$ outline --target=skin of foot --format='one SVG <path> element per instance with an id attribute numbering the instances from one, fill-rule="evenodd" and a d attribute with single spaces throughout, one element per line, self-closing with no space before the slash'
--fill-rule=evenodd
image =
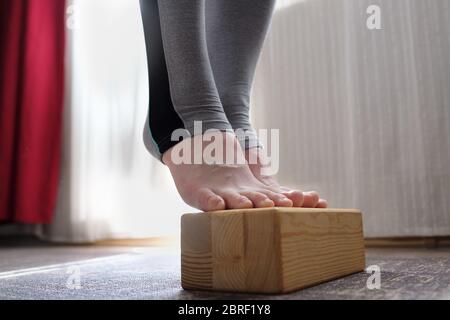
<path id="1" fill-rule="evenodd" d="M 211 142 L 205 142 L 204 136 L 196 136 L 184 140 L 163 155 L 163 161 L 169 168 L 179 193 L 185 202 L 189 205 L 206 212 L 221 210 L 253 208 L 278 207 L 294 207 L 294 200 L 298 201 L 297 196 L 289 198 L 290 193 L 281 191 L 258 180 L 246 163 L 244 154 L 238 141 L 233 133 L 221 132 L 214 136 L 222 139 L 224 155 L 232 151 L 239 158 L 244 159 L 243 164 L 210 164 L 204 163 L 200 164 L 180 163 L 174 160 L 181 150 L 193 150 L 194 145 L 200 146 L 199 150 L 204 151 Z"/>
<path id="2" fill-rule="evenodd" d="M 256 179 L 265 185 L 271 187 L 272 191 L 284 194 L 288 198 L 292 200 L 294 207 L 315 208 L 327 208 L 328 204 L 326 200 L 320 198 L 318 193 L 314 191 L 302 192 L 298 190 L 294 190 L 286 187 L 280 186 L 274 176 L 268 176 L 262 175 L 262 169 L 264 165 L 268 165 L 270 163 L 265 153 L 261 152 L 261 148 L 252 148 L 245 151 L 245 153 L 249 168 Z M 257 163 L 251 163 L 250 159 L 257 159 Z"/>

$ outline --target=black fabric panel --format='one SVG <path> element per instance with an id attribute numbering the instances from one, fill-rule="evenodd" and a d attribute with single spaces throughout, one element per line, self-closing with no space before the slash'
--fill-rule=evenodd
<path id="1" fill-rule="evenodd" d="M 173 131 L 180 128 L 184 128 L 184 124 L 176 112 L 173 105 L 170 92 L 170 87 L 162 40 L 160 20 L 158 4 L 158 0 L 140 0 L 141 11 L 143 19 L 146 43 L 149 74 L 150 96 L 149 117 L 150 129 L 154 140 L 158 145 L 160 153 L 164 153 L 179 142 L 171 142 L 171 136 Z"/>

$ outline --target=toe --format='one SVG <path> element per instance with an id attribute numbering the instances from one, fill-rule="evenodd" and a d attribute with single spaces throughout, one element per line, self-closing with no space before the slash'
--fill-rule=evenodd
<path id="1" fill-rule="evenodd" d="M 319 202 L 319 196 L 317 192 L 313 191 L 309 192 L 304 192 L 304 200 L 303 207 L 308 208 L 316 208 Z"/>
<path id="2" fill-rule="evenodd" d="M 304 197 L 303 192 L 295 190 L 291 191 L 285 192 L 282 193 L 293 202 L 293 206 L 296 207 L 302 207 L 304 202 Z"/>
<path id="3" fill-rule="evenodd" d="M 293 201 L 285 196 L 284 194 L 274 192 L 267 190 L 266 190 L 262 192 L 266 195 L 274 202 L 275 206 L 280 207 L 292 207 L 293 205 Z"/>
<path id="4" fill-rule="evenodd" d="M 240 209 L 253 208 L 253 202 L 248 198 L 236 192 L 223 192 L 218 194 L 225 200 L 226 205 L 226 209 Z"/>
<path id="5" fill-rule="evenodd" d="M 270 199 L 265 194 L 258 192 L 241 192 L 241 194 L 251 200 L 255 208 L 262 208 L 273 207 L 275 206 L 274 202 Z"/>
<path id="6" fill-rule="evenodd" d="M 328 202 L 326 200 L 322 199 L 320 199 L 316 207 L 319 208 L 328 208 Z"/>
<path id="7" fill-rule="evenodd" d="M 198 208 L 203 211 L 208 212 L 220 210 L 224 210 L 226 206 L 224 199 L 219 196 L 210 190 L 208 189 L 203 189 L 199 191 L 198 202 Z"/>

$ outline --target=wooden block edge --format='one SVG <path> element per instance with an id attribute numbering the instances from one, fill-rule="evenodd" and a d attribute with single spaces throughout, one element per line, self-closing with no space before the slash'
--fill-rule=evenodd
<path id="1" fill-rule="evenodd" d="M 227 210 L 203 213 L 187 213 L 182 215 L 182 231 L 183 229 L 183 221 L 193 217 L 203 217 L 207 216 L 210 220 L 212 215 L 225 215 L 242 214 L 262 212 L 269 214 L 273 214 L 276 231 L 281 235 L 280 222 L 280 213 L 286 212 L 309 213 L 353 213 L 360 216 L 361 224 L 361 231 L 362 243 L 364 243 L 363 215 L 361 210 L 355 209 L 339 209 L 295 208 L 283 208 L 275 207 L 273 208 L 249 209 Z M 363 254 L 360 267 L 354 270 L 336 277 L 313 283 L 300 287 L 287 290 L 284 289 L 282 271 L 281 267 L 279 268 L 280 272 L 280 286 L 275 290 L 263 292 L 258 290 L 254 291 L 250 290 L 241 291 L 231 290 L 219 290 L 222 292 L 243 293 L 269 295 L 274 294 L 287 294 L 328 282 L 346 277 L 364 271 L 366 266 L 366 261 L 365 252 L 363 246 Z M 211 287 L 189 286 L 183 279 L 183 271 L 182 274 L 182 288 L 186 290 L 205 291 L 219 291 Z M 281 257 L 279 262 L 281 265 Z M 181 239 L 182 242 L 183 237 Z"/>

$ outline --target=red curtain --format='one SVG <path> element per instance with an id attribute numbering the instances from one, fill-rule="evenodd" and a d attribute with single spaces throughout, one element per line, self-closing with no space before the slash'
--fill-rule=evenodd
<path id="1" fill-rule="evenodd" d="M 62 125 L 64 74 L 65 20 L 65 0 L 0 0 L 0 222 L 31 223 L 51 223 L 57 195 L 60 161 Z"/>

